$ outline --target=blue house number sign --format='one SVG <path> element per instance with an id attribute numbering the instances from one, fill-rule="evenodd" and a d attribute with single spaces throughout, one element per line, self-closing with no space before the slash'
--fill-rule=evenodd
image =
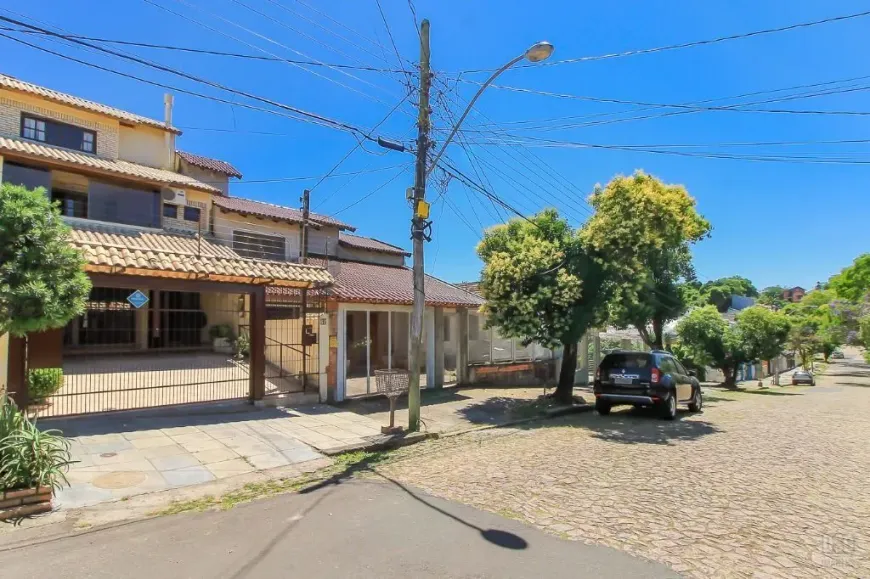
<path id="1" fill-rule="evenodd" d="M 145 305 L 149 300 L 148 296 L 141 291 L 137 290 L 130 294 L 127 298 L 127 300 L 134 308 L 138 309 Z"/>

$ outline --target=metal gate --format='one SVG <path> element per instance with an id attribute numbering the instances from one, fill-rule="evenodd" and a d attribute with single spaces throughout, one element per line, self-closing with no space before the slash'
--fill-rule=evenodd
<path id="1" fill-rule="evenodd" d="M 62 364 L 62 386 L 53 394 L 42 397 L 31 379 L 30 398 L 41 416 L 61 416 L 248 398 L 251 392 L 250 367 L 250 300 L 247 294 L 176 291 L 112 287 L 93 287 L 86 312 L 68 324 L 63 333 Z"/>
<path id="2" fill-rule="evenodd" d="M 316 393 L 319 389 L 320 363 L 318 336 L 320 315 L 324 312 L 325 296 L 323 291 L 282 288 L 268 291 L 266 300 L 265 359 L 265 396 L 295 393 Z"/>

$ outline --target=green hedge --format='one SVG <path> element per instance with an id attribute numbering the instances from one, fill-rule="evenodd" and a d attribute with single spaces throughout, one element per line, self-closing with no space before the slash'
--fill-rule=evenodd
<path id="1" fill-rule="evenodd" d="M 30 399 L 36 402 L 42 402 L 47 398 L 59 390 L 62 385 L 63 379 L 63 373 L 61 368 L 41 368 L 30 370 L 29 374 L 28 385 Z"/>

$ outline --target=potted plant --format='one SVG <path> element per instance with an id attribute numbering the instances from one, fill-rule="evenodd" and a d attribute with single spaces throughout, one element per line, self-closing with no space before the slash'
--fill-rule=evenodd
<path id="1" fill-rule="evenodd" d="M 212 342 L 214 351 L 220 353 L 229 354 L 233 353 L 233 348 L 232 343 L 234 339 L 234 333 L 232 327 L 228 324 L 218 324 L 210 327 L 209 331 L 209 335 Z"/>
<path id="2" fill-rule="evenodd" d="M 37 427 L 35 418 L 31 419 L 18 409 L 11 400 L 5 400 L 0 407 L 0 521 L 50 511 L 53 492 L 68 483 L 65 473 L 71 461 L 69 442 L 56 430 L 41 430 Z"/>
<path id="3" fill-rule="evenodd" d="M 247 359 L 250 354 L 250 339 L 247 334 L 243 333 L 235 340 L 235 354 L 238 359 Z"/>

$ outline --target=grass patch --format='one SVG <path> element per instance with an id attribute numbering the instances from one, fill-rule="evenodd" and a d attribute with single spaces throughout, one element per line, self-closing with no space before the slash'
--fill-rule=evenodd
<path id="1" fill-rule="evenodd" d="M 165 508 L 148 514 L 155 516 L 171 515 L 189 512 L 203 512 L 209 510 L 227 510 L 241 504 L 290 492 L 297 492 L 316 485 L 360 475 L 369 470 L 375 465 L 388 461 L 391 451 L 354 451 L 333 456 L 333 464 L 315 472 L 292 478 L 283 477 L 261 482 L 247 483 L 242 487 L 220 496 L 207 495 L 199 498 L 181 501 L 174 501 Z"/>

